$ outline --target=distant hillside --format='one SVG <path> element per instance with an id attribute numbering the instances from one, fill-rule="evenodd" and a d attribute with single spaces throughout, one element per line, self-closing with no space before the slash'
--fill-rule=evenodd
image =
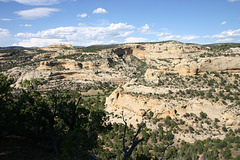
<path id="1" fill-rule="evenodd" d="M 214 44 L 210 44 L 202 45 L 202 47 L 209 47 L 213 49 L 223 50 L 227 50 L 231 48 L 236 48 L 240 47 L 240 43 L 218 43 Z"/>
<path id="2" fill-rule="evenodd" d="M 26 49 L 24 47 L 20 46 L 10 46 L 6 47 L 0 47 L 0 49 Z"/>

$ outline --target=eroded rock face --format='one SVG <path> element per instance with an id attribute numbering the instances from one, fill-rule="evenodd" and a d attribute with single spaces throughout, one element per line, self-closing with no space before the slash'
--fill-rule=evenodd
<path id="1" fill-rule="evenodd" d="M 175 66 L 174 70 L 178 72 L 181 75 L 195 75 L 200 73 L 213 72 L 217 72 L 224 71 L 231 72 L 240 73 L 240 58 L 239 56 L 237 57 L 220 57 L 206 58 L 202 58 L 197 61 L 199 62 L 193 61 L 192 61 L 185 63 L 179 63 L 179 64 Z"/>
<path id="2" fill-rule="evenodd" d="M 40 62 L 40 66 L 35 70 L 56 70 L 60 69 L 65 70 L 63 69 L 70 70 L 74 70 L 89 69 L 106 68 L 108 68 L 108 63 L 107 61 L 100 63 L 102 62 L 93 62 L 89 61 L 83 62 L 77 62 L 73 60 L 69 60 L 65 59 L 66 60 L 54 61 L 44 61 Z"/>
<path id="3" fill-rule="evenodd" d="M 85 82 L 91 83 L 96 82 L 102 82 L 123 83 L 127 82 L 129 79 L 128 75 L 132 75 L 132 70 L 137 70 L 134 68 L 127 68 L 128 66 L 121 65 L 124 63 L 123 58 L 114 51 L 106 50 L 98 53 L 79 53 L 79 57 L 76 56 L 74 59 L 61 58 L 62 54 L 56 54 L 56 52 L 48 52 L 34 56 L 33 61 L 40 61 L 39 65 L 33 66 L 29 66 L 14 68 L 6 72 L 8 74 L 16 79 L 15 87 L 19 88 L 24 80 L 29 80 L 33 78 L 43 79 L 47 84 L 49 88 L 57 82 L 61 86 L 61 81 L 65 83 L 70 83 L 85 84 Z M 58 49 L 56 45 L 45 48 L 46 49 Z M 121 71 L 126 70 L 130 70 L 131 72 L 128 73 L 122 72 Z M 123 51 L 124 58 L 127 58 L 125 54 L 125 49 Z M 63 50 L 65 49 L 61 48 L 67 46 L 63 46 L 59 49 Z M 121 52 L 121 48 L 116 51 Z M 77 52 L 75 51 L 70 54 L 74 54 Z M 71 50 L 67 49 L 68 53 Z M 60 56 L 60 58 L 54 58 L 56 57 Z M 122 62 L 116 62 L 120 60 Z M 119 63 L 120 65 L 115 65 Z M 126 53 L 127 54 L 127 48 Z M 41 59 L 44 58 L 44 60 Z"/>
<path id="4" fill-rule="evenodd" d="M 189 53 L 187 54 L 200 53 L 207 52 L 207 50 L 202 49 L 200 45 L 186 44 L 180 43 L 175 41 L 171 41 L 169 42 L 164 43 L 146 44 L 128 44 L 126 45 L 132 48 L 132 54 L 140 59 L 149 59 L 168 58 L 179 58 L 183 57 L 183 54 Z"/>
<path id="5" fill-rule="evenodd" d="M 219 119 L 222 123 L 228 127 L 234 128 L 238 128 L 240 125 L 240 118 L 237 111 L 231 112 L 227 112 L 227 106 L 218 103 L 214 103 L 209 101 L 205 99 L 196 98 L 192 98 L 187 101 L 172 100 L 169 102 L 162 98 L 155 98 L 150 95 L 159 94 L 168 94 L 170 89 L 158 87 L 154 87 L 138 86 L 134 85 L 134 81 L 132 81 L 127 83 L 123 86 L 116 89 L 106 100 L 106 110 L 110 112 L 114 110 L 127 110 L 134 113 L 136 116 L 141 117 L 149 112 L 153 112 L 155 118 L 165 118 L 169 116 L 173 118 L 177 117 L 178 118 L 182 116 L 187 113 L 192 113 L 200 117 L 200 112 L 206 113 L 210 119 L 215 119 L 215 118 Z M 171 89 L 171 92 L 176 92 L 180 89 Z M 129 119 L 128 115 L 125 117 Z"/>
<path id="6" fill-rule="evenodd" d="M 162 74 L 171 73 L 182 75 L 195 75 L 213 72 L 220 72 L 222 71 L 234 73 L 240 73 L 240 56 L 235 56 L 237 57 L 220 57 L 204 58 L 200 58 L 197 62 L 193 60 L 189 59 L 184 59 L 180 61 L 180 62 L 176 64 L 171 64 L 175 67 L 168 66 L 164 67 L 160 67 L 157 69 L 147 69 L 146 73 L 145 74 L 145 79 L 147 82 L 154 83 L 158 83 L 159 76 Z"/>
<path id="7" fill-rule="evenodd" d="M 164 71 L 155 69 L 147 69 L 144 76 L 145 76 L 145 80 L 148 82 L 153 83 L 158 83 L 159 77 L 161 74 L 164 74 Z"/>
<path id="8" fill-rule="evenodd" d="M 176 72 L 177 73 L 181 75 L 197 75 L 199 72 L 199 66 L 198 68 L 199 64 L 197 62 L 193 61 L 191 62 L 184 63 L 184 62 L 177 65 L 176 65 L 174 69 Z"/>
<path id="9" fill-rule="evenodd" d="M 223 71 L 236 72 L 240 72 L 240 58 L 239 56 L 237 57 L 222 57 L 212 58 L 202 59 L 199 66 L 199 72 L 208 72 Z"/>
<path id="10" fill-rule="evenodd" d="M 234 57 L 224 57 L 222 56 L 205 58 L 199 57 L 202 53 L 207 54 L 209 48 L 203 49 L 200 45 L 186 44 L 173 41 L 163 43 L 143 44 L 128 44 L 120 45 L 116 48 L 103 50 L 95 53 L 84 53 L 70 45 L 66 45 L 62 44 L 58 45 L 53 45 L 39 49 L 41 51 L 33 57 L 31 61 L 40 61 L 39 66 L 28 69 L 26 67 L 26 71 L 20 71 L 18 74 L 22 76 L 28 72 L 28 76 L 29 78 L 33 75 L 45 75 L 45 72 L 49 71 L 54 72 L 62 72 L 62 79 L 69 78 L 85 80 L 89 79 L 103 80 L 109 79 L 109 81 L 124 82 L 128 79 L 135 77 L 139 74 L 144 74 L 145 80 L 146 82 L 155 84 L 158 83 L 159 77 L 163 74 L 172 73 L 182 75 L 194 75 L 216 71 L 225 71 L 239 73 L 240 71 L 240 58 L 238 55 Z M 232 48 L 227 52 L 237 54 L 239 50 L 238 48 Z M 75 59 L 62 58 L 65 56 L 70 56 L 75 54 L 83 57 L 83 58 L 75 56 Z M 144 64 L 148 68 L 145 73 L 142 72 Z M 50 77 L 51 80 L 55 78 L 60 78 L 58 77 Z M 20 69 L 18 70 L 24 70 L 24 67 Z M 32 76 L 33 78 L 41 76 Z M 34 53 L 37 52 L 35 49 Z M 69 71 L 71 73 L 70 77 Z"/>

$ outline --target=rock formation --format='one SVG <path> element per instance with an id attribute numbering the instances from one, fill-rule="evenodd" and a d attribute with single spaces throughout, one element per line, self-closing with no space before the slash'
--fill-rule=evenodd
<path id="1" fill-rule="evenodd" d="M 90 88 L 97 84 L 101 85 L 104 83 L 120 85 L 106 100 L 106 110 L 119 115 L 124 108 L 128 122 L 136 125 L 136 120 L 152 112 L 154 118 L 164 118 L 168 116 L 179 119 L 184 118 L 189 125 L 196 127 L 202 125 L 196 123 L 192 125 L 192 121 L 183 116 L 187 113 L 191 113 L 199 117 L 201 112 L 206 113 L 210 119 L 218 118 L 221 126 L 225 126 L 234 129 L 240 127 L 239 109 L 236 107 L 240 104 L 239 99 L 239 81 L 240 67 L 240 48 L 232 48 L 225 50 L 215 50 L 209 46 L 203 46 L 195 44 L 186 44 L 174 41 L 169 42 L 128 44 L 123 44 L 93 52 L 91 50 L 85 51 L 80 48 L 75 48 L 70 45 L 52 45 L 44 48 L 32 49 L 24 49 L 20 55 L 18 52 L 1 54 L 1 66 L 8 65 L 5 70 L 5 73 L 15 78 L 14 87 L 19 88 L 25 79 L 29 80 L 33 78 L 38 78 L 43 80 L 42 90 L 47 91 L 55 88 L 72 89 L 77 89 L 80 85 L 82 88 L 90 86 Z M 122 122 L 121 119 L 113 118 L 112 121 L 117 122 Z M 11 61 L 8 60 L 9 57 L 17 57 Z M 224 74 L 219 75 L 222 72 L 228 72 Z"/>

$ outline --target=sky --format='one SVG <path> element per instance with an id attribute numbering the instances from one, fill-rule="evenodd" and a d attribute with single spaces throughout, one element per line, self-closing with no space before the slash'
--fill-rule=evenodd
<path id="1" fill-rule="evenodd" d="M 170 40 L 174 40 L 186 43 L 196 43 L 200 44 L 219 43 L 230 43 L 228 42 L 240 43 L 240 0 L 0 0 L 0 47 L 9 46 L 42 47 L 54 44 L 71 44 L 74 46 L 84 46 L 123 43 L 146 42 L 156 42 Z"/>

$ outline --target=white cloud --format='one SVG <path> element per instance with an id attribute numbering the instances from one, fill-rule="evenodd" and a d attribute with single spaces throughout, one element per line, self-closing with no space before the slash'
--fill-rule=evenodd
<path id="1" fill-rule="evenodd" d="M 88 24 L 82 23 L 78 23 L 78 26 L 86 26 Z"/>
<path id="2" fill-rule="evenodd" d="M 226 42 L 238 40 L 240 39 L 240 29 L 236 29 L 238 30 L 230 30 L 224 31 L 219 34 L 213 35 L 209 35 L 203 37 L 205 38 L 217 39 L 216 43 L 217 42 Z"/>
<path id="3" fill-rule="evenodd" d="M 108 26 L 110 27 L 107 27 L 108 29 L 114 31 L 112 30 L 117 30 L 121 31 L 124 30 L 133 29 L 136 27 L 132 25 L 128 25 L 127 23 L 119 23 L 115 24 L 113 23 Z"/>
<path id="4" fill-rule="evenodd" d="M 230 2 L 235 2 L 240 0 L 227 0 Z"/>
<path id="5" fill-rule="evenodd" d="M 120 38 L 125 38 L 129 36 L 129 35 L 133 33 L 133 31 L 126 31 L 128 32 L 121 33 L 117 36 L 115 37 Z"/>
<path id="6" fill-rule="evenodd" d="M 224 21 L 220 24 L 223 25 L 228 24 L 226 23 L 228 22 Z"/>
<path id="7" fill-rule="evenodd" d="M 197 36 L 193 35 L 189 36 L 175 35 L 171 33 L 160 33 L 156 35 L 158 36 L 160 41 L 172 40 L 176 40 L 180 41 L 178 40 L 182 41 L 180 40 L 185 41 L 190 41 L 200 38 L 200 36 Z"/>
<path id="8" fill-rule="evenodd" d="M 3 18 L 1 19 L 0 20 L 3 21 L 12 21 L 14 19 Z"/>
<path id="9" fill-rule="evenodd" d="M 33 47 L 43 47 L 48 46 L 54 44 L 70 44 L 74 46 L 83 46 L 100 45 L 112 44 L 116 42 L 118 41 L 112 41 L 112 40 L 108 42 L 96 40 L 95 41 L 85 42 L 80 43 L 75 41 L 65 41 L 62 39 L 53 39 L 37 38 L 31 38 L 22 41 L 18 43 L 12 44 L 15 46 Z"/>
<path id="10" fill-rule="evenodd" d="M 94 14 L 107 14 L 108 13 L 105 9 L 101 8 L 98 8 L 94 10 L 93 13 Z"/>
<path id="11" fill-rule="evenodd" d="M 146 24 L 137 30 L 140 31 L 138 32 L 145 33 L 150 32 L 150 28 L 148 24 Z"/>
<path id="12" fill-rule="evenodd" d="M 110 44 L 116 44 L 120 42 L 113 40 L 112 40 L 111 39 Z"/>
<path id="13" fill-rule="evenodd" d="M 18 26 L 27 27 L 32 27 L 32 25 L 30 24 L 21 24 Z"/>
<path id="14" fill-rule="evenodd" d="M 39 46 L 43 44 L 44 40 L 51 39 L 51 41 L 46 41 L 46 43 L 56 41 L 55 43 L 69 43 L 75 45 L 79 45 L 100 44 L 104 44 L 109 43 L 110 40 L 114 39 L 122 38 L 130 34 L 135 28 L 133 25 L 129 25 L 126 23 L 121 23 L 113 24 L 113 23 L 106 27 L 92 27 L 84 25 L 82 25 L 75 27 L 60 27 L 37 32 L 38 33 L 19 33 L 14 36 L 24 40 L 20 43 L 19 44 L 27 46 L 31 46 L 33 43 L 35 46 L 35 42 L 39 40 L 40 41 Z"/>
<path id="15" fill-rule="evenodd" d="M 6 36 L 10 35 L 8 30 L 6 29 L 0 28 L 0 37 Z"/>
<path id="16" fill-rule="evenodd" d="M 215 42 L 219 43 L 230 42 L 234 40 L 233 38 L 226 38 L 224 39 L 220 39 Z"/>
<path id="17" fill-rule="evenodd" d="M 87 17 L 87 14 L 85 13 L 81 13 L 83 14 L 78 14 L 77 17 L 79 17 L 83 18 Z"/>
<path id="18" fill-rule="evenodd" d="M 129 37 L 125 39 L 125 43 L 129 43 L 142 42 L 146 42 L 148 39 L 147 38 L 135 37 Z"/>
<path id="19" fill-rule="evenodd" d="M 17 14 L 20 16 L 21 16 L 22 19 L 32 19 L 30 20 L 41 18 L 51 16 L 49 15 L 53 12 L 58 12 L 59 10 L 60 9 L 52 8 L 36 8 L 28 10 L 23 10 L 15 12 Z"/>
<path id="20" fill-rule="evenodd" d="M 46 39 L 42 38 L 44 39 L 38 38 L 30 38 L 32 39 L 23 40 L 17 44 L 13 44 L 17 46 L 32 47 L 40 47 L 47 46 L 52 44 L 56 44 L 65 43 L 61 40 L 63 39 Z"/>
<path id="21" fill-rule="evenodd" d="M 17 2 L 21 4 L 28 5 L 51 5 L 60 3 L 60 0 L 0 0 L 2 2 L 8 2 L 13 1 Z"/>
<path id="22" fill-rule="evenodd" d="M 205 36 L 205 38 L 224 38 L 222 39 L 227 38 L 240 38 L 240 29 L 236 29 L 238 30 L 230 30 L 224 31 L 219 34 L 214 35 L 210 36 Z"/>
<path id="23" fill-rule="evenodd" d="M 10 42 L 12 38 L 8 30 L 9 29 L 6 29 L 0 28 L 0 46 L 5 46 L 9 45 L 9 41 Z"/>

